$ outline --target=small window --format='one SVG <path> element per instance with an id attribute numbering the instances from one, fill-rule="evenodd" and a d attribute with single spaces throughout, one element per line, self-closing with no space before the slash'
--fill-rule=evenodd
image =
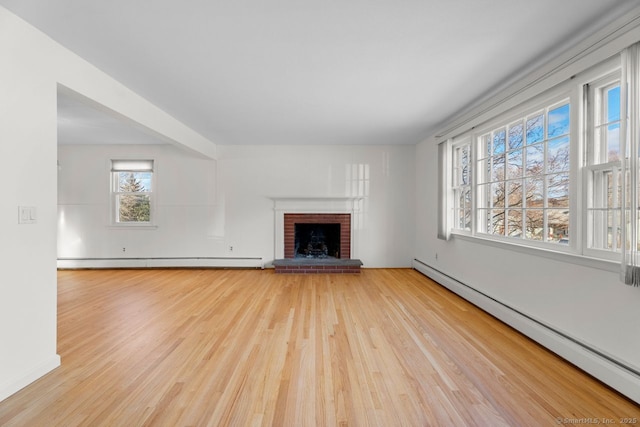
<path id="1" fill-rule="evenodd" d="M 111 160 L 111 178 L 112 208 L 114 223 L 120 225 L 152 225 L 153 213 L 153 178 L 154 160 Z"/>
<path id="2" fill-rule="evenodd" d="M 454 142 L 452 150 L 452 170 L 453 174 L 452 178 L 453 202 L 453 228 L 459 230 L 471 232 L 472 207 L 471 202 L 471 194 L 472 190 L 471 183 L 471 146 L 469 138 L 459 142 Z"/>

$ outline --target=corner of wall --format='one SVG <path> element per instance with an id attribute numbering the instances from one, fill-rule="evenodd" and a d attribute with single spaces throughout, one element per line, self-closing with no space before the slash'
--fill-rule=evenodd
<path id="1" fill-rule="evenodd" d="M 61 357 L 57 354 L 44 361 L 26 372 L 21 373 L 2 384 L 0 384 L 0 401 L 5 399 L 14 394 L 31 383 L 60 366 L 61 362 Z"/>

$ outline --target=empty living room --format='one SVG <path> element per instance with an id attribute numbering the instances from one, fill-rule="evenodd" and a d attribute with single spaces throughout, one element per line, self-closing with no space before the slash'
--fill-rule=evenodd
<path id="1" fill-rule="evenodd" d="M 0 203 L 2 277 L 0 291 L 0 426 L 454 426 L 640 425 L 640 5 L 634 0 L 363 2 L 167 2 L 0 0 L 0 127 L 5 195 Z"/>

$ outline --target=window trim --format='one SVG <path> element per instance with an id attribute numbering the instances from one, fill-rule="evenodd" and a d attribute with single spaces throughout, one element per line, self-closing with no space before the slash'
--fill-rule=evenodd
<path id="1" fill-rule="evenodd" d="M 157 176 L 157 159 L 146 156 L 127 157 L 119 156 L 115 156 L 110 158 L 108 162 L 109 202 L 109 213 L 110 223 L 109 228 L 116 229 L 142 229 L 146 230 L 157 229 L 156 218 L 157 220 L 156 200 L 157 190 L 156 186 Z M 115 174 L 118 172 L 128 172 L 151 172 L 151 191 L 145 192 L 150 197 L 150 217 L 148 222 L 121 222 L 117 221 L 117 196 L 122 193 L 115 190 Z M 138 163 L 138 167 L 129 169 L 120 167 L 114 168 L 117 163 L 127 163 L 134 164 Z"/>

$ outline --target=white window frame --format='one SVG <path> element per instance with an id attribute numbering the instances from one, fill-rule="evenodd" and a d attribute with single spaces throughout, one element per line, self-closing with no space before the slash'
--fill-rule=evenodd
<path id="1" fill-rule="evenodd" d="M 471 138 L 467 136 L 461 138 L 457 138 L 452 141 L 451 160 L 451 166 L 452 210 L 451 217 L 453 222 L 452 226 L 458 233 L 471 234 L 473 230 L 474 207 L 473 202 L 473 186 L 474 159 Z M 468 227 L 461 227 L 461 215 L 466 216 L 468 211 L 469 221 Z M 465 199 L 465 193 L 469 199 L 461 204 L 461 200 Z M 464 163 L 464 152 L 466 149 L 466 165 Z M 463 169 L 466 167 L 466 173 Z"/>
<path id="2" fill-rule="evenodd" d="M 119 228 L 155 228 L 156 209 L 155 205 L 156 175 L 157 164 L 154 158 L 114 158 L 109 161 L 110 208 L 111 226 Z M 138 194 L 148 196 L 150 205 L 149 221 L 119 221 L 119 205 L 118 201 L 120 197 L 128 194 Z M 151 188 L 141 192 L 132 193 L 120 191 L 118 174 L 122 172 L 146 172 L 151 173 Z"/>
<path id="3" fill-rule="evenodd" d="M 611 240 L 612 248 L 604 248 L 604 240 L 608 240 L 608 233 L 602 230 L 610 224 L 603 224 L 603 218 L 595 218 L 597 212 L 607 215 L 613 211 L 611 224 L 613 236 L 615 236 L 615 230 L 620 228 L 621 212 L 619 196 L 617 191 L 612 191 L 612 207 L 605 207 L 607 196 L 606 177 L 611 176 L 611 185 L 614 190 L 619 187 L 619 174 L 622 165 L 620 160 L 609 161 L 607 153 L 604 154 L 606 139 L 597 137 L 598 130 L 612 124 L 605 119 L 606 107 L 603 103 L 603 92 L 615 86 L 620 86 L 622 74 L 619 68 L 588 83 L 585 98 L 586 125 L 585 130 L 585 145 L 586 155 L 583 178 L 586 188 L 584 196 L 583 223 L 585 227 L 584 233 L 585 237 L 584 254 L 593 257 L 619 261 L 621 256 L 620 249 L 615 238 Z M 620 119 L 617 124 L 622 124 Z M 607 156 L 606 160 L 602 159 Z"/>
<path id="4" fill-rule="evenodd" d="M 519 108 L 511 110 L 511 114 L 501 116 L 472 131 L 469 135 L 472 141 L 472 156 L 474 163 L 473 194 L 472 192 L 474 218 L 472 224 L 472 235 L 476 237 L 508 243 L 563 252 L 570 252 L 570 245 L 565 245 L 555 242 L 531 240 L 512 236 L 487 233 L 483 228 L 484 220 L 481 213 L 488 209 L 486 195 L 482 194 L 481 188 L 489 184 L 486 174 L 479 162 L 485 158 L 478 154 L 481 149 L 481 137 L 501 128 L 505 128 L 518 121 L 523 121 L 541 111 L 549 111 L 568 102 L 570 106 L 570 148 L 571 156 L 570 161 L 571 167 L 569 171 L 571 184 L 575 164 L 573 152 L 577 144 L 574 140 L 575 130 L 575 123 L 578 117 L 575 106 L 578 100 L 576 92 L 571 90 L 567 85 L 563 86 L 523 104 Z M 575 204 L 572 199 L 575 192 L 570 187 L 569 194 L 569 205 L 567 209 L 570 213 L 570 228 L 569 235 L 575 234 L 573 223 L 575 215 L 571 206 Z M 523 213 L 527 210 L 524 205 L 521 209 Z M 453 230 L 454 234 L 459 234 L 459 230 Z M 546 189 L 543 196 L 546 201 Z M 546 205 L 543 209 L 549 209 Z M 509 180 L 503 179 L 505 183 Z M 523 150 L 525 146 L 523 141 Z"/>

